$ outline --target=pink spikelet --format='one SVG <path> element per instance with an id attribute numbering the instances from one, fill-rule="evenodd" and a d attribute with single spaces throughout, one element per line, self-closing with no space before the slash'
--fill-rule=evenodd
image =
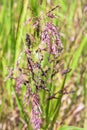
<path id="1" fill-rule="evenodd" d="M 39 103 L 39 99 L 37 94 L 33 94 L 33 95 L 32 99 L 33 97 L 32 102 L 32 109 L 31 114 L 30 121 L 32 124 L 33 129 L 36 130 L 40 130 L 41 122 L 42 122 L 41 119 L 41 109 Z"/>
<path id="2" fill-rule="evenodd" d="M 59 51 L 59 47 L 61 50 L 63 46 L 62 45 L 62 41 L 61 43 L 59 32 L 59 28 L 53 24 L 51 23 L 46 23 L 44 30 L 42 32 L 41 38 L 42 42 L 43 44 L 44 42 L 43 47 L 45 43 L 47 46 L 47 48 L 48 52 L 54 55 L 58 55 Z"/>

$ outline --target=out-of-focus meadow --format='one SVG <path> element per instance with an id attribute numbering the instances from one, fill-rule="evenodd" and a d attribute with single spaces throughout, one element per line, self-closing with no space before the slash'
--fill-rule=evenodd
<path id="1" fill-rule="evenodd" d="M 27 129 L 29 130 L 33 130 L 27 122 L 29 118 L 29 113 L 28 107 L 25 111 L 16 95 L 15 96 L 13 81 L 9 79 L 5 82 L 6 77 L 9 73 L 9 69 L 15 67 L 17 59 L 25 46 L 25 39 L 26 33 L 33 33 L 32 24 L 28 22 L 28 18 L 38 17 L 45 14 L 50 10 L 58 5 L 60 6 L 52 12 L 58 17 L 52 21 L 54 24 L 59 27 L 60 32 L 60 36 L 63 46 L 63 53 L 61 57 L 61 70 L 63 69 L 70 68 L 71 70 L 67 75 L 63 76 L 59 74 L 58 77 L 57 87 L 59 91 L 59 89 L 61 84 L 66 88 L 69 93 L 62 96 L 61 103 L 61 107 L 59 107 L 58 114 L 56 111 L 52 112 L 52 116 L 50 125 L 49 130 L 51 130 L 51 122 L 53 125 L 52 129 L 56 130 L 60 129 L 61 130 L 84 130 L 81 128 L 87 129 L 87 1 L 85 0 L 0 0 L 0 130 L 23 130 Z M 57 105 L 59 100 L 58 99 L 54 99 L 55 104 Z M 46 130 L 49 128 L 42 125 L 44 127 L 40 128 Z M 35 42 L 38 42 L 38 38 L 36 38 Z M 46 17 L 43 22 L 47 21 Z M 25 57 L 22 58 L 24 63 Z M 46 122 L 43 118 L 43 122 L 47 123 Z M 20 100 L 24 98 L 21 96 Z M 24 116 L 24 110 L 26 114 Z M 45 104 L 42 104 L 42 108 L 43 106 Z"/>

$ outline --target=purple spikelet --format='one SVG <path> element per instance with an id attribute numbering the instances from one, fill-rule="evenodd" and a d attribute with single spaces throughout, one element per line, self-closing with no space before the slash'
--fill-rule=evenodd
<path id="1" fill-rule="evenodd" d="M 37 94 L 33 94 L 33 95 L 32 99 L 33 97 L 32 102 L 32 108 L 30 121 L 31 121 L 33 129 L 38 130 L 40 130 L 41 124 L 41 109 L 39 103 L 39 99 Z"/>
<path id="2" fill-rule="evenodd" d="M 59 51 L 59 50 L 57 49 L 62 48 L 62 44 L 60 38 L 58 26 L 57 28 L 54 24 L 50 23 L 46 23 L 46 24 L 41 36 L 42 42 L 44 44 L 46 44 L 48 52 L 55 55 L 58 55 Z"/>
<path id="3" fill-rule="evenodd" d="M 23 70 L 19 68 L 18 71 L 18 75 L 15 79 L 15 87 L 16 91 L 18 94 L 21 93 L 21 88 L 25 81 L 24 76 L 22 71 Z"/>

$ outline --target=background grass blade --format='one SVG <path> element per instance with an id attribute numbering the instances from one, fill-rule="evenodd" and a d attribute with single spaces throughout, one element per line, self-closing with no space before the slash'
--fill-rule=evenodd
<path id="1" fill-rule="evenodd" d="M 73 55 L 70 60 L 71 62 L 69 66 L 72 70 L 67 76 L 67 80 L 65 81 L 69 80 L 73 72 L 76 68 L 78 65 L 78 61 L 81 54 L 85 45 L 86 45 L 87 41 L 87 36 L 83 37 L 82 41 L 79 46 L 77 50 L 76 49 L 74 53 L 73 51 Z"/>
<path id="2" fill-rule="evenodd" d="M 84 128 L 80 128 L 73 126 L 63 126 L 58 130 L 84 130 Z"/>
<path id="3" fill-rule="evenodd" d="M 18 24 L 17 30 L 16 41 L 16 48 L 15 52 L 16 50 L 15 55 L 15 60 L 14 65 L 16 65 L 17 59 L 20 53 L 21 41 L 23 31 L 24 25 L 23 27 L 24 24 L 25 16 L 27 12 L 28 2 L 28 0 L 23 0 L 22 3 L 22 5 L 20 14 Z"/>

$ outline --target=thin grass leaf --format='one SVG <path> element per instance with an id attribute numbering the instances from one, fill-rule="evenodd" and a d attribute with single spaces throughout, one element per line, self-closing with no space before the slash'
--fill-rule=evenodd
<path id="1" fill-rule="evenodd" d="M 63 126 L 58 130 L 83 130 L 85 129 L 81 128 L 73 126 Z"/>
<path id="2" fill-rule="evenodd" d="M 84 85 L 84 96 L 85 106 L 87 109 L 87 85 L 86 87 L 87 83 L 87 74 L 85 74 Z M 86 112 L 85 116 L 86 114 L 85 119 L 84 126 L 84 130 L 87 130 L 87 110 Z"/>
<path id="3" fill-rule="evenodd" d="M 15 67 L 17 60 L 18 57 L 20 52 L 20 48 L 22 35 L 24 25 L 23 27 L 23 25 L 25 18 L 25 17 L 27 10 L 28 0 L 23 0 L 22 2 L 21 13 L 20 11 L 20 16 L 18 24 L 17 34 L 16 45 L 15 59 L 14 66 Z"/>
<path id="4" fill-rule="evenodd" d="M 78 61 L 83 49 L 87 42 L 87 36 L 83 37 L 83 39 L 79 46 L 79 47 L 76 52 L 73 52 L 73 56 L 70 66 L 71 69 L 72 67 L 72 71 L 67 75 L 67 80 L 66 78 L 67 82 L 70 78 L 73 72 L 76 68 L 78 64 Z"/>

